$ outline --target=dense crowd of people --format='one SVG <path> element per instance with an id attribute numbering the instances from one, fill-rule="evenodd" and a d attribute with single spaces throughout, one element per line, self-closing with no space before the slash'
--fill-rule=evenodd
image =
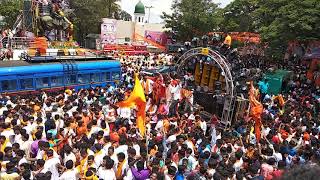
<path id="1" fill-rule="evenodd" d="M 283 96 L 286 102 L 282 103 L 274 96 L 268 94 L 265 88 L 269 88 L 266 81 L 263 87 L 263 98 L 261 98 L 264 108 L 262 119 L 262 129 L 260 142 L 255 135 L 254 123 L 248 113 L 234 124 L 231 128 L 225 129 L 218 128 L 219 119 L 214 115 L 210 121 L 205 121 L 198 110 L 194 108 L 192 89 L 186 88 L 186 83 L 180 80 L 179 76 L 173 73 L 159 74 L 149 77 L 145 74 L 140 74 L 140 79 L 147 99 L 146 120 L 147 131 L 146 136 L 142 137 L 136 125 L 136 115 L 137 109 L 116 107 L 116 103 L 125 100 L 130 94 L 134 86 L 134 72 L 174 63 L 172 56 L 164 55 L 151 57 L 122 57 L 122 80 L 116 84 L 77 91 L 70 89 L 60 92 L 42 93 L 38 95 L 22 95 L 10 96 L 3 93 L 0 97 L 0 179 L 6 180 L 17 179 L 56 180 L 54 179 L 118 180 L 122 179 L 127 180 L 181 180 L 185 179 L 196 180 L 223 180 L 227 179 L 238 180 L 250 179 L 254 180 L 291 179 L 316 179 L 320 171 L 318 165 L 320 161 L 320 116 L 319 112 L 320 96 L 320 88 L 314 86 L 312 82 L 306 79 L 302 70 L 295 69 L 295 75 L 287 84 L 289 91 Z M 247 68 L 244 62 L 242 68 Z"/>

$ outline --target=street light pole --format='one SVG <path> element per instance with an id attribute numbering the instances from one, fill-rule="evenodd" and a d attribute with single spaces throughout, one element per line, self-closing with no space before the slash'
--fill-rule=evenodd
<path id="1" fill-rule="evenodd" d="M 150 9 L 155 7 L 151 6 L 145 6 L 146 9 L 148 9 L 148 23 L 150 23 Z"/>

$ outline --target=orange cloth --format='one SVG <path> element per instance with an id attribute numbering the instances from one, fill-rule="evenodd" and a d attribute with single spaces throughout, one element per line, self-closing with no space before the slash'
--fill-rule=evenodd
<path id="1" fill-rule="evenodd" d="M 155 156 L 158 151 L 154 149 L 151 149 L 150 151 L 150 155 L 151 157 Z"/>
<path id="2" fill-rule="evenodd" d="M 47 52 L 48 45 L 46 37 L 37 37 L 33 40 L 35 41 L 30 44 L 30 49 L 28 50 L 39 50 L 40 54 L 42 55 L 46 55 L 46 50 Z"/>
<path id="3" fill-rule="evenodd" d="M 76 129 L 77 128 L 77 124 L 75 123 L 71 123 L 70 126 L 72 129 Z"/>
<path id="4" fill-rule="evenodd" d="M 146 128 L 145 126 L 146 114 L 146 110 L 145 112 L 146 106 L 146 100 L 144 92 L 144 90 L 137 75 L 135 75 L 135 84 L 134 88 L 129 97 L 129 98 L 124 101 L 117 103 L 116 105 L 120 107 L 127 107 L 131 108 L 135 106 L 136 106 L 138 110 L 137 113 L 137 118 L 136 123 L 137 121 L 137 127 L 139 128 L 141 136 L 144 136 Z"/>
<path id="5" fill-rule="evenodd" d="M 253 85 L 253 82 L 251 82 L 251 87 L 249 92 L 250 110 L 250 114 L 251 116 L 255 122 L 255 132 L 258 143 L 259 142 L 261 138 L 261 115 L 263 111 L 263 106 L 257 99 L 256 91 Z"/>
<path id="6" fill-rule="evenodd" d="M 168 119 L 164 119 L 166 120 L 163 120 L 163 126 L 166 133 L 168 133 L 170 127 L 170 123 Z"/>
<path id="7" fill-rule="evenodd" d="M 274 98 L 276 99 L 279 101 L 279 105 L 282 107 L 284 106 L 285 102 L 285 101 L 282 95 L 279 95 Z"/>
<path id="8" fill-rule="evenodd" d="M 83 116 L 82 115 L 82 119 L 86 127 L 87 123 L 88 125 L 91 120 L 90 116 L 85 116 L 87 117 Z"/>
<path id="9" fill-rule="evenodd" d="M 125 135 L 126 133 L 126 129 L 127 128 L 123 127 L 118 130 L 118 131 L 120 135 L 123 134 Z"/>
<path id="10" fill-rule="evenodd" d="M 310 135 L 309 134 L 305 132 L 303 136 L 303 140 L 305 141 L 309 141 L 310 139 Z"/>
<path id="11" fill-rule="evenodd" d="M 37 105 L 34 106 L 34 111 L 37 112 L 39 112 L 41 108 Z"/>
<path id="12" fill-rule="evenodd" d="M 125 159 L 123 162 L 119 162 L 119 166 L 118 164 L 116 175 L 117 179 L 122 177 L 122 170 L 124 163 L 125 165 Z"/>
<path id="13" fill-rule="evenodd" d="M 281 107 L 284 106 L 285 102 L 285 101 L 282 95 L 280 95 L 278 96 L 279 102 L 279 103 Z"/>
<path id="14" fill-rule="evenodd" d="M 85 134 L 86 134 L 87 130 L 86 126 L 80 126 L 82 127 L 78 127 L 76 131 L 77 132 L 77 136 L 79 136 L 79 137 Z"/>
<path id="15" fill-rule="evenodd" d="M 289 137 L 289 133 L 284 130 L 281 130 L 281 138 L 285 140 Z"/>
<path id="16" fill-rule="evenodd" d="M 117 143 L 120 139 L 120 137 L 117 132 L 111 132 L 110 135 L 110 140 L 112 141 L 116 141 Z"/>

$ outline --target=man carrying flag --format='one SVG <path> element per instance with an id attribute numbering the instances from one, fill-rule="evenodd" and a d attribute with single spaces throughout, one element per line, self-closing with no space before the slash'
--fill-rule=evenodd
<path id="1" fill-rule="evenodd" d="M 263 105 L 257 99 L 258 95 L 257 91 L 259 91 L 255 89 L 253 85 L 253 82 L 251 82 L 250 85 L 251 85 L 249 93 L 250 109 L 250 114 L 253 119 L 255 123 L 255 127 L 254 127 L 256 139 L 257 139 L 257 142 L 259 142 L 261 138 L 261 115 L 263 111 Z"/>
<path id="2" fill-rule="evenodd" d="M 124 107 L 131 108 L 136 107 L 138 111 L 137 112 L 137 116 L 136 123 L 142 137 L 144 137 L 146 129 L 145 123 L 146 115 L 146 110 L 145 112 L 146 106 L 146 100 L 143 87 L 142 86 L 139 79 L 137 74 L 135 74 L 135 85 L 133 90 L 128 98 L 124 101 L 120 102 L 116 104 L 119 107 Z"/>

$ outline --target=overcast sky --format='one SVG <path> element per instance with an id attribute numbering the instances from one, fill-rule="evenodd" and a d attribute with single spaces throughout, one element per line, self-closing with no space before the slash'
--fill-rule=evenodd
<path id="1" fill-rule="evenodd" d="M 141 0 L 144 4 L 146 6 L 151 6 L 155 7 L 151 9 L 150 12 L 150 22 L 153 23 L 158 23 L 162 22 L 162 19 L 160 18 L 160 14 L 161 16 L 163 11 L 164 12 L 170 13 L 171 11 L 171 5 L 173 0 Z M 122 9 L 128 12 L 129 14 L 133 15 L 135 5 L 140 1 L 138 0 L 121 0 L 121 5 Z M 213 0 L 214 2 L 222 4 L 221 5 L 221 7 L 224 7 L 232 1 L 233 0 Z M 148 18 L 148 9 L 146 9 L 146 18 Z"/>

